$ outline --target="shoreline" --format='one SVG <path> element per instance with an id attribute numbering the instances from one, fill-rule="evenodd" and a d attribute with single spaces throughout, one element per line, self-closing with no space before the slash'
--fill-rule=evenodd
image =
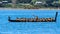
<path id="1" fill-rule="evenodd" d="M 29 9 L 17 8 L 0 8 L 0 10 L 3 9 L 3 10 L 6 9 L 11 9 L 22 10 L 22 9 L 25 10 L 60 10 L 59 8 L 54 8 L 56 9 L 52 8 L 46 8 L 34 9 Z"/>

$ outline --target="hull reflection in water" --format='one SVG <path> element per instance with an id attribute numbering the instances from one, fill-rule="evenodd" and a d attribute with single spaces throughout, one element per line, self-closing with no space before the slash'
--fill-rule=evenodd
<path id="1" fill-rule="evenodd" d="M 58 13 L 57 11 L 56 14 L 54 18 L 38 18 L 38 16 L 37 16 L 34 18 L 18 18 L 15 20 L 11 20 L 9 15 L 8 20 L 10 22 L 56 22 Z"/>

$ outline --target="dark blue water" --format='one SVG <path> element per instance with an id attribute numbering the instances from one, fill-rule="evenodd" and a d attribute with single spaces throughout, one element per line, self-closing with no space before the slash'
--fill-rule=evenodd
<path id="1" fill-rule="evenodd" d="M 6 10 L 1 9 L 0 12 L 0 34 L 60 34 L 60 10 L 29 10 L 27 9 L 28 10 L 20 9 L 22 10 L 15 9 L 17 10 L 13 9 L 7 9 L 9 10 L 5 9 Z M 57 22 L 9 22 L 8 20 L 8 16 L 12 17 L 10 18 L 12 19 L 16 19 L 16 17 L 23 18 L 21 17 L 26 18 L 24 17 L 29 18 L 34 18 L 36 16 L 40 17 L 38 18 L 43 18 L 48 17 L 46 18 L 51 17 L 53 17 L 51 18 L 55 17 L 56 12 L 58 12 Z M 34 15 L 34 16 L 33 17 L 33 15 Z"/>

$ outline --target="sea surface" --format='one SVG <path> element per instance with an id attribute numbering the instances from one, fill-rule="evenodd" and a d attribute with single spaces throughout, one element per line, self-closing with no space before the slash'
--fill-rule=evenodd
<path id="1" fill-rule="evenodd" d="M 0 9 L 0 34 L 60 34 L 60 10 L 55 9 L 57 10 L 50 9 L 52 10 L 46 10 L 48 9 L 44 10 L 40 10 L 36 9 L 35 10 L 29 9 L 31 10 L 27 9 Z M 58 13 L 57 21 L 55 22 L 9 22 L 8 20 L 8 16 L 12 17 L 10 18 L 14 20 L 15 19 L 18 17 L 19 18 L 35 18 L 37 16 L 40 18 L 50 18 L 48 17 L 54 18 L 56 13 L 57 11 Z"/>

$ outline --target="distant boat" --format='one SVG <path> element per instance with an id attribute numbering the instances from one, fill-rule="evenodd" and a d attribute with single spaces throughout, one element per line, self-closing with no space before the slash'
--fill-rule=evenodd
<path id="1" fill-rule="evenodd" d="M 34 18 L 16 18 L 15 20 L 11 20 L 9 15 L 8 17 L 8 21 L 11 22 L 56 22 L 58 13 L 57 11 L 56 14 L 54 18 L 38 18 L 38 16 L 37 16 Z"/>

